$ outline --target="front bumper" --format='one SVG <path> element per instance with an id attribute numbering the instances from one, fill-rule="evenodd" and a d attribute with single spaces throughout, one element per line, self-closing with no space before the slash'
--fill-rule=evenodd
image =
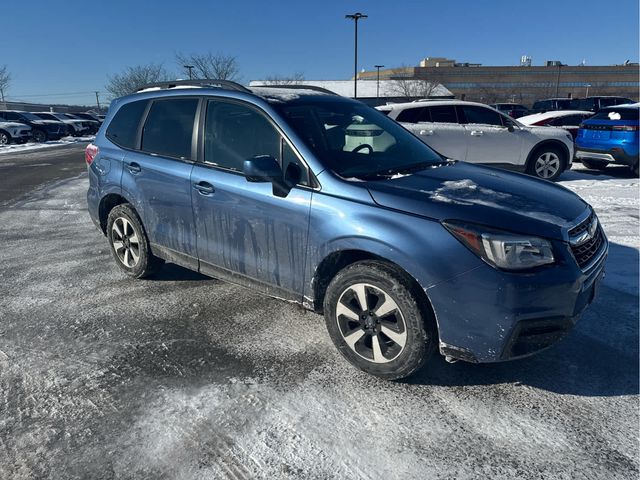
<path id="1" fill-rule="evenodd" d="M 567 334 L 578 320 L 583 312 L 596 296 L 598 285 L 603 276 L 608 244 L 606 239 L 595 260 L 585 272 L 579 268 L 568 244 L 557 242 L 553 250 L 558 254 L 557 263 L 548 267 L 541 267 L 532 273 L 513 273 L 500 271 L 488 265 L 484 265 L 451 280 L 436 285 L 426 290 L 437 318 L 440 340 L 440 352 L 447 357 L 473 362 L 495 362 L 525 357 L 550 347 Z"/>

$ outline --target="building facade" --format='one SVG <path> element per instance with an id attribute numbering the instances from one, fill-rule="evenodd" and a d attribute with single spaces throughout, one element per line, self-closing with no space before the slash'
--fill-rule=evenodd
<path id="1" fill-rule="evenodd" d="M 568 66 L 556 61 L 544 66 L 529 66 L 525 63 L 520 66 L 482 66 L 478 64 L 458 63 L 453 60 L 427 57 L 419 63 L 423 66 L 397 68 L 380 70 L 380 78 L 386 80 L 419 79 L 442 84 L 459 99 L 489 103 L 511 101 L 528 105 L 539 99 L 554 97 L 570 97 L 577 98 L 596 95 L 612 95 L 628 97 L 635 101 L 639 99 L 640 79 L 640 69 L 638 64 L 632 64 L 605 66 Z M 377 75 L 377 71 L 364 71 L 357 76 L 362 79 L 374 79 Z"/>

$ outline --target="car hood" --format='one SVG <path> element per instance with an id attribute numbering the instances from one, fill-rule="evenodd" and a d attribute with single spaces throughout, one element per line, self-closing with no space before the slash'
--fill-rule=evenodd
<path id="1" fill-rule="evenodd" d="M 450 162 L 445 165 L 431 168 L 407 175 L 398 175 L 390 179 L 366 182 L 366 186 L 374 202 L 382 206 L 438 220 L 458 220 L 481 224 L 508 231 L 558 239 L 566 239 L 566 230 L 577 223 L 579 217 L 588 206 L 581 198 L 565 188 L 550 182 L 491 168 L 472 165 L 462 162 Z"/>

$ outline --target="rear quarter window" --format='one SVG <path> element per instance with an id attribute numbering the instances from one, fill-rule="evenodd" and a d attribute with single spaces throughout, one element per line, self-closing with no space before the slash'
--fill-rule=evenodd
<path id="1" fill-rule="evenodd" d="M 399 122 L 411 123 L 428 122 L 430 121 L 429 110 L 425 107 L 421 107 L 419 108 L 408 108 L 400 112 L 395 120 Z"/>
<path id="2" fill-rule="evenodd" d="M 117 112 L 106 130 L 106 137 L 116 144 L 122 147 L 132 149 L 136 148 L 137 131 L 143 114 L 149 101 L 147 99 L 124 104 Z"/>

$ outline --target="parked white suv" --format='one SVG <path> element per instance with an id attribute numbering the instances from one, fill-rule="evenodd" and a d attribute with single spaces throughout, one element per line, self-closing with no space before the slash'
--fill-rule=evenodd
<path id="1" fill-rule="evenodd" d="M 27 141 L 31 138 L 31 127 L 21 123 L 4 121 L 0 121 L 0 145 L 7 145 L 13 142 L 16 143 L 23 143 Z"/>
<path id="2" fill-rule="evenodd" d="M 449 158 L 517 170 L 548 180 L 556 180 L 564 170 L 570 167 L 574 152 L 573 139 L 567 131 L 559 128 L 527 126 L 483 104 L 463 101 L 449 100 L 393 104 L 377 107 L 416 135 L 424 142 L 443 155 Z"/>

